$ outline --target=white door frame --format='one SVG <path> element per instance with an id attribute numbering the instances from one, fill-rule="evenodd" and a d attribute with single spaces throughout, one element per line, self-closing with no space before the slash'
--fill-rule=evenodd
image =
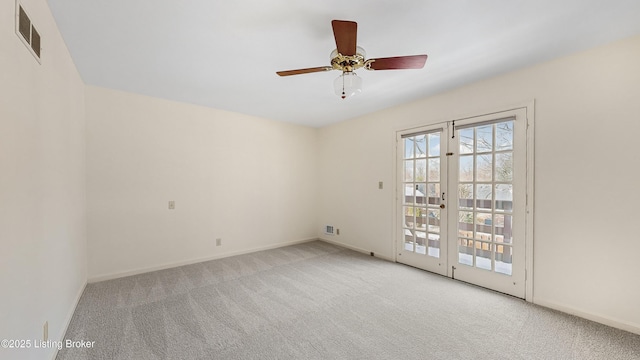
<path id="1" fill-rule="evenodd" d="M 402 228 L 402 224 L 398 219 L 402 209 L 398 209 L 398 195 L 402 186 L 399 172 L 398 147 L 403 145 L 398 140 L 402 134 L 419 131 L 423 128 L 434 128 L 439 126 L 445 128 L 454 121 L 460 121 L 520 109 L 524 109 L 526 116 L 526 195 L 525 224 L 525 300 L 533 303 L 533 288 L 534 234 L 534 167 L 534 158 L 535 144 L 534 140 L 535 128 L 535 100 L 529 101 L 498 109 L 494 109 L 469 115 L 452 117 L 448 120 L 431 123 L 426 122 L 422 125 L 401 128 L 397 128 L 394 134 L 393 167 L 395 174 L 394 178 L 395 186 L 394 207 L 393 228 L 394 234 L 393 238 L 394 260 L 398 263 L 398 237 Z M 447 201 L 452 198 L 448 196 Z"/>

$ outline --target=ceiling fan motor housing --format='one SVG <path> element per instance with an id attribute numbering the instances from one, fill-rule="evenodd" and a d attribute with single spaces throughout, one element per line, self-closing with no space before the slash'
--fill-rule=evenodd
<path id="1" fill-rule="evenodd" d="M 344 72 L 351 72 L 359 68 L 361 68 L 367 65 L 367 61 L 365 61 L 366 53 L 364 49 L 358 46 L 356 50 L 356 54 L 351 56 L 343 55 L 338 52 L 337 49 L 332 51 L 330 57 L 332 68 Z"/>

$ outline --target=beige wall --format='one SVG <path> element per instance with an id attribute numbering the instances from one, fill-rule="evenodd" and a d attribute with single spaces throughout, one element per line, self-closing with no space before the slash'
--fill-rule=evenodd
<path id="1" fill-rule="evenodd" d="M 535 199 L 534 302 L 559 309 L 640 333 L 640 288 L 636 275 L 640 273 L 640 244 L 638 240 L 639 190 L 640 164 L 636 150 L 640 131 L 640 36 L 457 89 L 450 92 L 320 129 L 320 202 L 319 225 L 331 224 L 341 229 L 341 236 L 321 237 L 388 258 L 394 259 L 394 156 L 395 132 L 401 129 L 455 119 L 461 116 L 478 115 L 535 99 Z M 385 190 L 377 190 L 378 181 L 385 181 Z"/>
<path id="2" fill-rule="evenodd" d="M 88 149 L 89 273 L 90 280 L 97 280 L 287 244 L 317 237 L 317 129 L 241 115 L 235 113 L 88 86 L 86 96 Z M 167 210 L 170 199 L 176 202 L 176 210 Z M 222 238 L 222 246 L 215 247 L 216 238 Z"/>
<path id="3" fill-rule="evenodd" d="M 84 86 L 59 33 L 45 1 L 25 0 L 21 2 L 42 36 L 42 65 L 38 63 L 14 32 L 15 1 L 0 1 L 0 137 L 0 339 L 42 339 L 44 322 L 49 321 L 49 337 L 53 340 L 60 340 L 87 279 L 86 260 L 85 157 Z M 54 349 L 17 350 L 0 348 L 0 359 L 43 359 L 53 357 Z"/>

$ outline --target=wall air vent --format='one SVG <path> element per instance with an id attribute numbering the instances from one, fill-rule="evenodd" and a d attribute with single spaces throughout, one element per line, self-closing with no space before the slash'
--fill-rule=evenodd
<path id="1" fill-rule="evenodd" d="M 325 227 L 325 231 L 324 231 L 326 235 L 334 235 L 334 227 L 330 225 L 326 225 Z"/>
<path id="2" fill-rule="evenodd" d="M 30 18 L 22 6 L 16 0 L 16 32 L 18 36 L 27 47 L 35 58 L 40 62 L 41 50 L 41 37 L 39 32 L 37 31 Z"/>

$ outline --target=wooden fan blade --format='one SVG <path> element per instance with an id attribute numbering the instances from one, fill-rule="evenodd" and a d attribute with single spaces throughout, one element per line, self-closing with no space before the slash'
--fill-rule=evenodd
<path id="1" fill-rule="evenodd" d="M 427 55 L 416 55 L 412 56 L 406 56 L 394 57 L 371 59 L 367 61 L 372 61 L 367 69 L 374 70 L 381 70 L 404 69 L 419 69 L 423 68 L 425 63 L 427 59 Z"/>
<path id="2" fill-rule="evenodd" d="M 351 56 L 356 55 L 357 27 L 357 23 L 352 21 L 334 20 L 333 19 L 332 24 L 337 50 L 340 54 L 347 56 Z"/>
<path id="3" fill-rule="evenodd" d="M 324 67 L 319 67 L 300 69 L 283 71 L 279 71 L 276 73 L 280 76 L 287 76 L 303 74 L 310 73 L 326 71 L 328 71 L 334 69 L 330 66 L 322 66 Z"/>

